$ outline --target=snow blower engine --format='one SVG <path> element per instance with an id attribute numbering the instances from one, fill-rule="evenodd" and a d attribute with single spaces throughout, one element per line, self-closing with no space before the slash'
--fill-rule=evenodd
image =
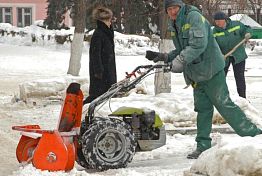
<path id="1" fill-rule="evenodd" d="M 87 111 L 82 112 L 83 100 L 83 95 L 79 84 L 75 83 L 71 83 L 67 89 L 67 94 L 61 111 L 57 130 L 43 130 L 37 125 L 13 126 L 12 128 L 21 132 L 21 137 L 16 150 L 17 159 L 21 163 L 32 163 L 37 169 L 53 171 L 57 171 L 62 170 L 67 171 L 73 169 L 75 161 L 84 168 L 102 170 L 113 169 L 126 167 L 128 163 L 132 161 L 135 152 L 144 151 L 150 151 L 166 144 L 166 133 L 160 117 L 156 114 L 154 110 L 126 107 L 121 107 L 112 113 L 105 117 L 95 116 L 95 109 L 102 106 L 113 97 L 120 93 L 126 93 L 132 89 L 152 71 L 157 68 L 161 68 L 165 71 L 170 71 L 170 66 L 166 64 L 161 65 L 146 65 L 138 66 L 131 74 L 127 74 L 125 79 L 111 86 L 109 90 L 90 103 Z M 83 117 L 82 123 L 81 116 Z"/>

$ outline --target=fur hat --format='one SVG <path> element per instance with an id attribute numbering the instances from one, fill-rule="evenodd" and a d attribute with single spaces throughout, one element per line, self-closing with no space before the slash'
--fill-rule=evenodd
<path id="1" fill-rule="evenodd" d="M 167 11 L 167 9 L 168 7 L 177 5 L 181 7 L 185 5 L 184 4 L 182 0 L 164 0 L 164 6 L 166 13 Z"/>
<path id="2" fill-rule="evenodd" d="M 216 12 L 214 16 L 214 20 L 223 20 L 227 19 L 227 17 L 225 13 L 220 11 L 221 12 Z"/>
<path id="3" fill-rule="evenodd" d="M 113 14 L 111 10 L 105 7 L 98 7 L 94 9 L 92 14 L 93 18 L 93 19 L 102 21 L 103 20 L 108 20 L 112 18 L 113 16 Z"/>

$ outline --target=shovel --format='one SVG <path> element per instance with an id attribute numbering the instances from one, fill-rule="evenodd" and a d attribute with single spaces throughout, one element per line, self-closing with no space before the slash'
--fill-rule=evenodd
<path id="1" fill-rule="evenodd" d="M 245 38 L 241 41 L 230 51 L 225 55 L 224 56 L 225 61 L 229 55 L 230 56 L 234 51 L 235 53 L 235 50 L 245 42 L 249 40 L 251 38 L 251 34 L 250 33 L 246 33 Z"/>

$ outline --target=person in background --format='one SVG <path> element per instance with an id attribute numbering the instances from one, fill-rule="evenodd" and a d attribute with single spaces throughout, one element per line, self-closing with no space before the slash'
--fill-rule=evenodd
<path id="1" fill-rule="evenodd" d="M 222 12 L 217 12 L 214 16 L 215 26 L 213 29 L 213 33 L 220 48 L 223 54 L 225 55 L 230 51 L 240 42 L 244 39 L 246 35 L 250 35 L 251 30 L 249 27 L 238 21 L 232 21 Z M 236 83 L 237 91 L 240 97 L 246 98 L 246 94 L 245 71 L 245 61 L 247 57 L 247 55 L 245 51 L 244 45 L 241 45 L 241 46 L 237 48 L 235 52 L 233 52 L 230 56 L 226 58 L 226 62 L 224 70 L 226 75 L 227 75 L 230 65 L 232 64 Z"/>
<path id="2" fill-rule="evenodd" d="M 225 63 L 224 58 L 214 37 L 210 24 L 196 7 L 184 4 L 181 0 L 164 0 L 165 9 L 169 17 L 169 28 L 175 49 L 169 53 L 161 53 L 150 51 L 146 51 L 146 58 L 155 62 L 162 61 L 167 63 L 171 62 L 171 71 L 175 73 L 183 73 L 187 85 L 191 84 L 193 88 L 194 104 L 194 109 L 197 113 L 197 134 L 196 138 L 197 146 L 195 150 L 186 157 L 192 159 L 198 158 L 201 153 L 211 147 L 211 140 L 210 135 L 212 127 L 212 119 L 215 106 L 218 111 L 227 122 L 235 131 L 239 136 L 255 136 L 261 134 L 261 130 L 247 118 L 243 111 L 235 104 L 231 100 L 226 82 L 224 70 Z"/>
<path id="3" fill-rule="evenodd" d="M 117 79 L 116 68 L 115 58 L 114 43 L 114 32 L 112 28 L 111 19 L 112 21 L 113 14 L 111 10 L 105 7 L 97 7 L 93 12 L 93 17 L 96 21 L 97 27 L 95 30 L 91 39 L 89 54 L 89 69 L 90 79 L 89 96 L 84 100 L 84 104 L 90 103 L 96 98 L 104 93 L 110 88 L 112 84 L 116 83 Z"/>

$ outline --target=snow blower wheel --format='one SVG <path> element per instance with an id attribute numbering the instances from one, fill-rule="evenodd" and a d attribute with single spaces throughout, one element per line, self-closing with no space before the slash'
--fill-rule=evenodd
<path id="1" fill-rule="evenodd" d="M 141 81 L 150 74 L 151 71 L 158 68 L 162 68 L 164 72 L 170 71 L 170 64 L 161 64 L 159 65 L 142 65 L 137 67 L 130 73 L 126 73 L 126 78 L 112 85 L 108 91 L 98 97 L 90 103 L 87 110 L 83 112 L 82 116 L 84 118 L 81 124 L 80 133 L 78 140 L 77 163 L 87 169 L 106 170 L 126 167 L 128 163 L 132 161 L 135 152 L 140 151 L 151 151 L 166 144 L 166 133 L 164 125 L 158 114 L 153 110 L 129 107 L 120 107 L 106 117 L 96 117 L 96 106 L 100 108 L 105 105 L 106 102 L 117 95 L 128 92 L 134 88 Z"/>
<path id="2" fill-rule="evenodd" d="M 81 137 L 79 137 L 78 141 L 77 150 L 77 155 L 76 162 L 81 166 L 86 169 L 89 169 L 90 167 L 86 160 L 85 159 L 85 158 L 82 151 L 82 146 Z M 86 124 L 84 119 L 81 123 L 80 132 L 80 136 L 83 136 L 83 135 L 86 131 L 87 129 Z"/>
<path id="3" fill-rule="evenodd" d="M 95 118 L 97 119 L 93 122 L 82 136 L 82 151 L 85 159 L 91 168 L 101 170 L 113 169 L 126 167 L 129 161 L 131 162 L 135 153 L 136 143 L 133 135 L 128 124 L 118 119 L 102 118 Z"/>

